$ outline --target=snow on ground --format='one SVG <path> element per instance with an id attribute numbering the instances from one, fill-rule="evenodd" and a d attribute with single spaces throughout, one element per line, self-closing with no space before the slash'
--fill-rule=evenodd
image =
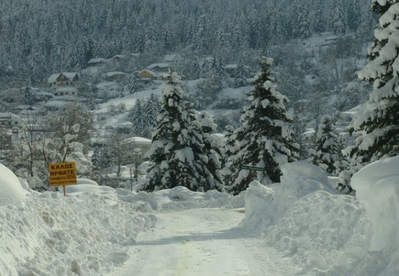
<path id="1" fill-rule="evenodd" d="M 1 182 L 0 189 L 0 206 L 15 205 L 23 205 L 27 192 L 23 189 L 14 173 L 4 166 L 5 165 L 0 164 L 0 184 Z"/>
<path id="2" fill-rule="evenodd" d="M 17 199 L 10 201 L 4 197 L 0 197 L 0 275 L 41 276 L 103 275 L 112 276 L 135 275 L 183 275 L 187 276 L 226 275 L 306 275 L 310 276 L 329 275 L 390 276 L 399 275 L 398 228 L 399 192 L 399 156 L 374 163 L 360 170 L 353 178 L 352 183 L 357 192 L 357 197 L 338 194 L 331 186 L 329 178 L 318 168 L 309 164 L 298 162 L 284 165 L 281 183 L 265 187 L 256 182 L 252 182 L 249 189 L 238 197 L 216 192 L 198 193 L 180 187 L 153 193 L 133 192 L 96 185 L 88 180 L 82 180 L 79 185 L 67 187 L 67 198 L 59 192 L 38 193 L 30 191 L 25 192 L 18 180 L 6 167 L 0 165 L 0 190 Z"/>
<path id="3" fill-rule="evenodd" d="M 131 249 L 130 256 L 138 256 L 129 260 L 121 267 L 112 272 L 108 276 L 148 275 L 155 276 L 174 276 L 178 275 L 191 276 L 211 276 L 215 275 L 238 276 L 252 275 L 256 276 L 275 275 L 294 275 L 298 270 L 297 266 L 292 266 L 288 260 L 271 248 L 261 248 L 262 241 L 259 237 L 253 236 L 251 232 L 244 232 L 236 227 L 245 215 L 237 209 L 225 210 L 224 209 L 198 209 L 180 210 L 172 212 L 162 212 L 157 214 L 158 219 L 156 231 L 139 234 L 135 245 Z"/>
<path id="4" fill-rule="evenodd" d="M 134 243 L 138 233 L 153 227 L 156 219 L 153 215 L 146 215 L 138 212 L 136 205 L 118 200 L 117 193 L 112 188 L 95 186 L 91 183 L 78 185 L 67 188 L 68 196 L 64 197 L 61 192 L 53 192 L 37 193 L 30 190 L 24 200 L 25 192 L 16 176 L 5 167 L 0 164 L 0 189 L 1 193 L 0 202 L 0 276 L 47 276 L 80 275 L 103 275 L 129 258 L 127 251 L 130 245 Z"/>

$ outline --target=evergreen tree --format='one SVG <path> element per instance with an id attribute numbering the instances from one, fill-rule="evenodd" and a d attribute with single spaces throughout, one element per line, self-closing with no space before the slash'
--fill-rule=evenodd
<path id="1" fill-rule="evenodd" d="M 392 1 L 373 1 L 372 8 L 373 12 L 380 16 L 379 24 L 374 32 L 375 37 L 374 41 L 368 50 L 370 61 L 360 73 L 358 78 L 373 83 L 373 90 L 370 95 L 369 99 L 363 106 L 363 108 L 353 122 L 353 130 L 358 136 L 354 145 L 347 149 L 348 155 L 351 159 L 352 166 L 342 173 L 342 179 L 339 183 L 339 188 L 347 193 L 352 190 L 349 183 L 350 178 L 358 169 L 367 164 L 386 157 L 395 156 L 399 154 L 399 95 L 397 87 L 399 79 L 397 63 L 399 43 L 397 39 L 397 31 L 396 24 L 399 13 L 396 7 L 399 1 L 396 0 Z"/>
<path id="2" fill-rule="evenodd" d="M 333 8 L 334 14 L 333 19 L 332 26 L 334 33 L 340 35 L 344 35 L 347 29 L 347 17 L 344 5 L 344 1 L 342 0 L 335 0 L 337 1 L 333 1 L 334 9 Z"/>
<path id="3" fill-rule="evenodd" d="M 132 94 L 133 94 L 141 89 L 142 87 L 138 81 L 137 80 L 136 76 L 134 75 L 132 75 L 129 82 L 128 87 L 129 93 Z"/>
<path id="4" fill-rule="evenodd" d="M 228 125 L 225 128 L 225 136 L 226 140 L 224 144 L 222 165 L 223 169 L 221 172 L 223 177 L 224 183 L 231 183 L 232 181 L 232 171 L 234 171 L 238 169 L 236 165 L 236 163 L 228 163 L 230 157 L 236 155 L 238 151 L 239 147 L 239 144 L 236 139 L 234 126 Z"/>
<path id="5" fill-rule="evenodd" d="M 90 110 L 95 110 L 96 106 L 95 100 L 97 96 L 98 91 L 97 84 L 95 83 L 91 83 L 89 89 L 87 97 L 87 105 Z"/>
<path id="6" fill-rule="evenodd" d="M 32 105 L 34 102 L 34 97 L 32 93 L 31 89 L 29 85 L 29 82 L 26 87 L 24 89 L 24 100 L 25 104 L 30 105 Z"/>
<path id="7" fill-rule="evenodd" d="M 213 175 L 206 165 L 209 163 L 209 157 L 204 150 L 204 142 L 202 133 L 200 131 L 202 127 L 196 119 L 194 112 L 190 108 L 189 103 L 183 99 L 183 91 L 181 87 L 181 81 L 176 72 L 172 71 L 167 75 L 167 81 L 163 87 L 163 108 L 158 117 L 157 128 L 153 135 L 152 142 L 152 146 L 148 153 L 151 165 L 148 169 L 148 177 L 149 181 L 144 188 L 147 191 L 171 188 L 178 186 L 184 186 L 193 191 L 214 189 L 219 188 L 217 185 L 217 175 Z"/>
<path id="8" fill-rule="evenodd" d="M 246 75 L 245 68 L 243 64 L 239 64 L 237 68 L 234 80 L 234 87 L 236 88 L 244 86 L 248 85 L 247 84 L 247 83 L 245 75 Z"/>
<path id="9" fill-rule="evenodd" d="M 260 44 L 260 39 L 262 30 L 261 29 L 261 21 L 258 13 L 256 10 L 252 10 L 249 16 L 248 29 L 248 46 L 253 49 L 257 49 Z"/>
<path id="10" fill-rule="evenodd" d="M 146 122 L 147 128 L 152 129 L 156 127 L 157 125 L 157 117 L 161 109 L 161 104 L 158 98 L 153 94 L 152 93 L 150 97 L 148 100 L 145 104 L 143 109 L 146 115 Z"/>
<path id="11" fill-rule="evenodd" d="M 210 114 L 205 112 L 197 113 L 197 120 L 199 123 L 200 129 L 197 131 L 202 134 L 203 148 L 202 147 L 203 153 L 207 158 L 207 161 L 203 163 L 208 172 L 208 181 L 211 187 L 215 187 L 219 190 L 223 190 L 223 180 L 220 172 L 222 164 L 222 158 L 223 152 L 220 146 L 219 138 L 214 136 L 213 134 L 216 130 L 218 126 L 214 123 Z"/>
<path id="12" fill-rule="evenodd" d="M 375 161 L 385 156 L 393 156 L 399 153 L 398 143 L 399 141 L 399 94 L 396 87 L 399 80 L 398 76 L 399 72 L 396 66 L 396 61 L 399 55 L 395 49 L 399 48 L 399 43 L 396 38 L 396 19 L 399 15 L 396 9 L 392 7 L 399 1 L 388 1 L 384 4 L 375 1 L 372 6 L 374 12 L 381 15 L 380 23 L 375 32 L 375 39 L 369 50 L 369 57 L 370 61 L 363 70 L 359 74 L 360 79 L 373 83 L 373 90 L 366 105 L 366 110 L 354 123 L 354 130 L 363 134 L 359 138 L 353 153 L 362 156 L 369 162 Z"/>
<path id="13" fill-rule="evenodd" d="M 112 157 L 107 146 L 99 146 L 94 148 L 93 154 L 91 160 L 95 170 L 101 171 L 112 166 Z"/>
<path id="14" fill-rule="evenodd" d="M 325 23 L 323 6 L 322 6 L 324 1 L 322 0 L 316 0 L 315 9 L 314 19 L 313 24 L 313 28 L 315 33 L 320 35 L 321 33 L 325 31 Z"/>
<path id="15" fill-rule="evenodd" d="M 298 32 L 299 37 L 303 38 L 307 38 L 309 37 L 311 33 L 310 32 L 309 13 L 309 12 L 303 1 L 304 0 L 302 0 L 298 2 L 298 9 L 297 11 L 298 21 L 297 21 L 299 25 L 298 28 L 299 34 Z"/>
<path id="16" fill-rule="evenodd" d="M 292 140 L 292 134 L 287 125 L 292 122 L 292 118 L 286 111 L 285 105 L 289 100 L 277 91 L 274 79 L 271 75 L 271 67 L 274 59 L 266 57 L 262 57 L 260 62 L 261 72 L 256 77 L 254 89 L 248 95 L 249 105 L 244 107 L 244 112 L 241 118 L 242 125 L 231 138 L 237 140 L 239 149 L 235 155 L 230 157 L 227 166 L 231 168 L 232 172 L 231 181 L 226 188 L 236 195 L 246 189 L 253 176 L 253 178 L 265 184 L 270 184 L 274 182 L 279 182 L 281 174 L 280 166 L 296 159 L 298 147 Z M 241 169 L 245 165 L 260 167 L 265 171 L 255 173 L 256 175 L 251 176 L 248 170 Z"/>
<path id="17" fill-rule="evenodd" d="M 310 153 L 310 158 L 312 163 L 320 167 L 330 175 L 337 175 L 338 170 L 337 169 L 338 164 L 342 158 L 341 157 L 341 142 L 339 137 L 336 131 L 330 116 L 324 115 L 321 119 L 315 139 L 314 145 Z"/>
<path id="18" fill-rule="evenodd" d="M 240 26 L 236 24 L 233 31 L 231 39 L 231 47 L 237 54 L 243 47 L 243 41 L 244 43 L 242 32 Z"/>
<path id="19" fill-rule="evenodd" d="M 135 106 L 133 107 L 129 116 L 132 123 L 132 130 L 131 130 L 133 134 L 139 136 L 143 136 L 144 133 L 147 125 L 146 122 L 146 117 L 145 112 L 143 108 L 143 104 L 141 99 L 137 99 Z"/>

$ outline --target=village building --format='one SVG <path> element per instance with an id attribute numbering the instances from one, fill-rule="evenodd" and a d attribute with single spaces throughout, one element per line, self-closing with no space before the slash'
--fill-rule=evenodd
<path id="1" fill-rule="evenodd" d="M 118 62 L 120 62 L 126 58 L 126 56 L 124 55 L 116 55 L 112 57 L 112 60 Z"/>
<path id="2" fill-rule="evenodd" d="M 156 73 L 151 70 L 145 69 L 144 69 L 138 73 L 137 76 L 140 81 L 145 82 L 150 82 L 154 80 L 160 79 L 160 76 Z"/>
<path id="3" fill-rule="evenodd" d="M 127 74 L 123 72 L 115 71 L 117 72 L 109 72 L 104 74 L 103 76 L 106 81 L 116 81 L 124 79 L 128 74 Z"/>
<path id="4" fill-rule="evenodd" d="M 171 65 L 174 64 L 174 65 L 182 63 L 184 59 L 182 58 L 180 54 L 169 54 L 164 56 L 164 60 L 166 63 L 170 63 Z"/>
<path id="5" fill-rule="evenodd" d="M 136 162 L 141 163 L 146 160 L 145 154 L 148 152 L 151 146 L 151 140 L 146 138 L 140 137 L 130 137 L 125 140 L 126 144 L 127 144 L 128 148 L 132 150 L 132 154 L 134 159 L 136 159 L 132 161 L 138 161 Z"/>
<path id="6" fill-rule="evenodd" d="M 152 71 L 158 74 L 168 73 L 168 72 L 171 67 L 170 67 L 169 63 L 156 63 L 148 66 L 147 69 Z"/>
<path id="7" fill-rule="evenodd" d="M 78 85 L 80 80 L 79 75 L 79 74 L 75 72 L 70 73 L 64 72 L 66 73 L 60 73 L 51 75 L 48 79 L 48 82 L 49 86 L 54 88 L 61 87 L 76 86 Z"/>
<path id="8" fill-rule="evenodd" d="M 90 67 L 96 67 L 101 66 L 107 63 L 108 61 L 107 59 L 101 58 L 93 58 L 89 60 L 87 64 L 89 68 Z"/>
<path id="9" fill-rule="evenodd" d="M 67 102 L 65 101 L 55 100 L 51 100 L 44 104 L 44 109 L 49 112 L 60 112 L 65 111 L 65 107 L 67 104 Z"/>
<path id="10" fill-rule="evenodd" d="M 11 129 L 17 127 L 21 127 L 23 126 L 25 121 L 20 117 L 14 114 L 9 112 L 4 112 L 6 113 L 0 113 L 0 127 L 3 128 Z"/>
<path id="11" fill-rule="evenodd" d="M 62 87 L 60 88 L 56 88 L 55 93 L 54 91 L 54 96 L 56 97 L 73 98 L 77 98 L 78 96 L 78 90 L 74 87 Z"/>

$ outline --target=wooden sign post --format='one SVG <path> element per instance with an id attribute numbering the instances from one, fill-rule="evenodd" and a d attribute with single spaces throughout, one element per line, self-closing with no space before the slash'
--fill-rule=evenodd
<path id="1" fill-rule="evenodd" d="M 254 166 L 245 165 L 240 168 L 242 169 L 249 170 L 248 179 L 248 183 L 246 185 L 248 186 L 253 179 L 252 172 L 253 171 L 260 171 L 264 172 L 265 170 L 265 168 L 258 167 Z"/>
<path id="2" fill-rule="evenodd" d="M 50 164 L 48 165 L 50 186 L 52 187 L 57 186 L 63 186 L 64 196 L 66 196 L 66 185 L 72 185 L 77 184 L 77 174 L 75 162 L 68 162 L 66 163 L 56 163 Z"/>

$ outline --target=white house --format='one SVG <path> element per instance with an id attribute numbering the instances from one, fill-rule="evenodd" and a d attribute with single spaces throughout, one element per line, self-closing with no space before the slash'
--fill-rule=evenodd
<path id="1" fill-rule="evenodd" d="M 179 64 L 184 60 L 181 56 L 180 54 L 169 54 L 164 56 L 164 60 L 166 63 L 170 63 L 171 65 L 174 64 Z"/>
<path id="2" fill-rule="evenodd" d="M 163 73 L 168 73 L 170 67 L 171 67 L 169 63 L 156 63 L 148 66 L 147 69 L 152 71 L 156 73 L 162 74 Z"/>
<path id="3" fill-rule="evenodd" d="M 60 88 L 56 88 L 55 93 L 54 91 L 54 96 L 56 97 L 60 97 L 77 98 L 78 96 L 78 90 L 74 87 L 62 87 Z"/>
<path id="4" fill-rule="evenodd" d="M 102 75 L 106 81 L 115 81 L 124 79 L 128 74 L 127 74 L 123 72 L 116 71 L 114 72 L 108 72 Z"/>
<path id="5" fill-rule="evenodd" d="M 65 110 L 65 107 L 67 103 L 66 101 L 51 100 L 53 101 L 49 101 L 44 105 L 44 109 L 51 112 L 60 112 Z"/>
<path id="6" fill-rule="evenodd" d="M 20 117 L 14 114 L 9 112 L 4 112 L 6 113 L 0 113 L 0 127 L 10 129 L 16 127 L 22 127 L 25 121 Z"/>
<path id="7" fill-rule="evenodd" d="M 87 64 L 89 68 L 90 67 L 95 67 L 100 66 L 108 62 L 108 60 L 103 58 L 93 58 L 89 60 Z"/>
<path id="8" fill-rule="evenodd" d="M 160 79 L 160 76 L 156 73 L 151 70 L 147 69 L 144 69 L 137 74 L 138 79 L 144 82 L 149 82 L 153 80 Z"/>
<path id="9" fill-rule="evenodd" d="M 129 148 L 132 148 L 133 152 L 135 152 L 135 149 L 139 149 L 141 150 L 136 150 L 137 151 L 137 155 L 133 154 L 133 156 L 137 156 L 138 159 L 137 160 L 139 163 L 143 162 L 146 158 L 145 159 L 145 154 L 147 153 L 151 146 L 151 140 L 146 138 L 140 137 L 130 137 L 125 140 L 126 143 L 130 145 Z M 136 161 L 135 160 L 131 160 L 134 161 Z"/>
<path id="10" fill-rule="evenodd" d="M 72 86 L 76 86 L 79 84 L 80 78 L 78 73 L 74 72 L 66 72 L 62 73 L 59 73 L 51 75 L 48 79 L 48 82 L 49 86 L 54 88 L 61 87 Z"/>

